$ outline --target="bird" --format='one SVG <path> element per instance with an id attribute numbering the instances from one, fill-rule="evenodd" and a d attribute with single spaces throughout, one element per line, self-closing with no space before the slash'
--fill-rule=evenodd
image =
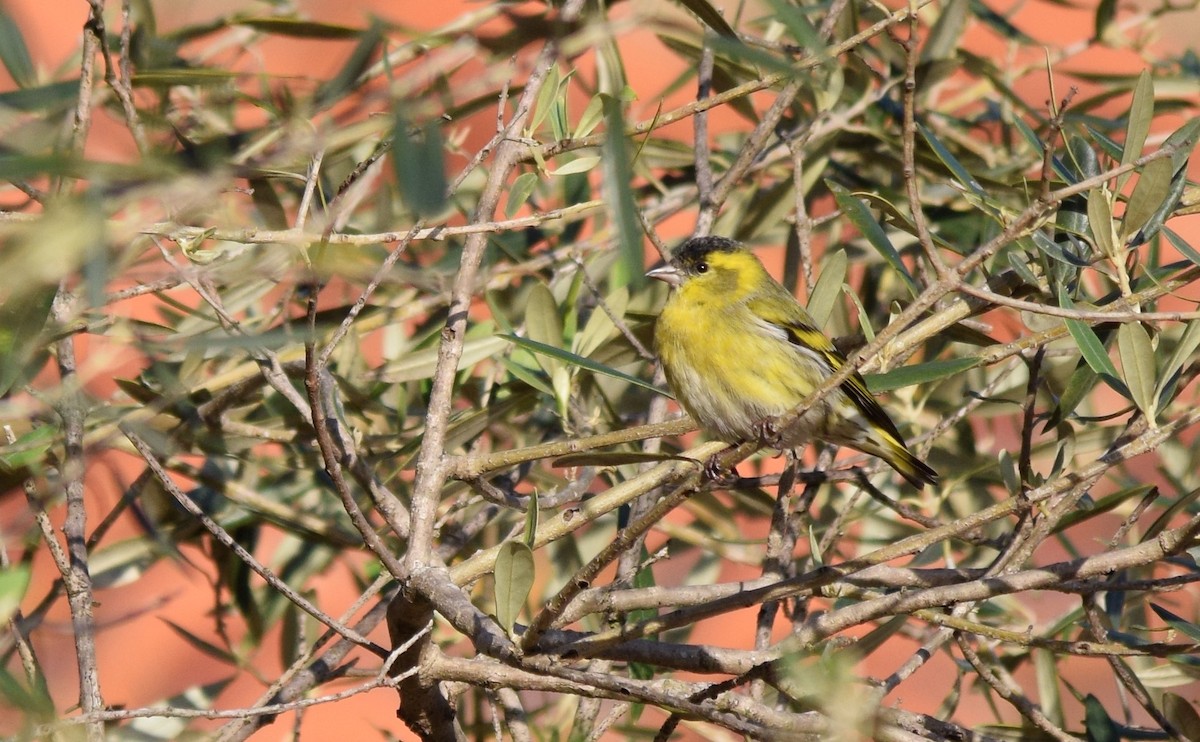
<path id="1" fill-rule="evenodd" d="M 655 325 L 654 344 L 669 386 L 682 407 L 706 433 L 728 443 L 764 438 L 776 418 L 801 404 L 821 382 L 845 366 L 846 360 L 793 295 L 770 275 L 756 256 L 742 243 L 720 236 L 701 236 L 682 242 L 666 264 L 648 271 L 646 276 L 668 283 L 671 291 Z M 796 448 L 815 438 L 882 458 L 916 488 L 938 483 L 937 472 L 911 452 L 892 420 L 868 390 L 862 376 L 856 371 L 784 431 L 774 431 L 776 448 Z"/>

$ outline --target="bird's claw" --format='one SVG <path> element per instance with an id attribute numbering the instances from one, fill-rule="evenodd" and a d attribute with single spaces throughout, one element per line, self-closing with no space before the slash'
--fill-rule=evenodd
<path id="1" fill-rule="evenodd" d="M 738 477 L 735 469 L 731 470 L 721 461 L 721 456 L 718 452 L 707 459 L 703 466 L 703 473 L 704 477 L 719 486 L 725 486 L 737 481 Z"/>
<path id="2" fill-rule="evenodd" d="M 783 451 L 783 439 L 775 418 L 767 417 L 753 424 L 753 434 L 762 446 Z"/>

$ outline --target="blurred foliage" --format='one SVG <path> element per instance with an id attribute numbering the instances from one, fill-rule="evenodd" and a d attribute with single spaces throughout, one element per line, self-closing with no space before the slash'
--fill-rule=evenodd
<path id="1" fill-rule="evenodd" d="M 28 498 L 26 515 L 6 522 L 0 617 L 9 618 L 0 689 L 17 737 L 44 737 L 78 707 L 40 665 L 69 650 L 48 619 L 66 599 L 38 514 L 59 522 L 72 467 L 85 467 L 89 489 L 144 440 L 180 491 L 146 466 L 116 499 L 88 490 L 88 564 L 96 593 L 133 588 L 160 562 L 199 572 L 213 585 L 211 632 L 172 624 L 180 643 L 229 667 L 220 682 L 182 677 L 163 696 L 168 724 L 114 716 L 109 732 L 149 740 L 193 733 L 187 711 L 221 707 L 224 686 L 244 674 L 272 684 L 260 657 L 292 667 L 329 666 L 293 698 L 344 690 L 335 666 L 381 667 L 367 647 L 331 658 L 321 622 L 214 535 L 199 513 L 330 617 L 348 606 L 322 604 L 312 582 L 321 575 L 353 580 L 367 607 L 344 623 L 369 633 L 396 592 L 336 492 L 340 475 L 391 555 L 405 555 L 416 461 L 432 416 L 444 417 L 448 478 L 438 497 L 433 549 L 465 596 L 515 638 L 541 614 L 550 632 L 509 667 L 484 661 L 477 639 L 438 619 L 431 634 L 436 657 L 475 657 L 456 721 L 478 739 L 493 735 L 493 717 L 517 740 L 668 735 L 677 723 L 720 726 L 758 738 L 947 738 L 974 727 L 989 739 L 1197 737 L 1197 571 L 1200 247 L 1181 230 L 1198 201 L 1187 167 L 1199 133 L 1196 54 L 1150 54 L 1153 29 L 1195 9 L 1124 10 L 1104 0 L 1075 46 L 1048 49 L 988 0 L 922 2 L 914 49 L 904 11 L 871 4 L 588 3 L 579 18 L 561 18 L 561 3 L 467 4 L 443 27 L 426 33 L 381 21 L 358 27 L 317 22 L 281 1 L 166 30 L 156 17 L 168 3 L 132 2 L 127 36 L 113 4 L 88 107 L 79 105 L 81 69 L 33 60 L 19 24 L 0 8 L 0 59 L 14 84 L 0 93 L 0 416 L 9 439 L 0 451 L 5 498 Z M 808 455 L 800 483 L 780 494 L 767 457 L 741 465 L 744 481 L 728 490 L 705 483 L 594 583 L 579 570 L 671 489 L 671 472 L 695 470 L 679 437 L 619 435 L 662 418 L 664 395 L 647 350 L 665 287 L 642 284 L 644 232 L 709 200 L 696 181 L 710 167 L 721 197 L 713 231 L 760 246 L 784 246 L 784 279 L 848 351 L 866 344 L 921 298 L 942 292 L 863 368 L 907 438 L 943 476 L 940 486 L 916 493 L 873 459 Z M 488 234 L 465 335 L 448 411 L 428 407 L 467 235 Z M 955 674 L 932 714 L 915 665 L 886 667 L 885 646 L 951 659 Z M 274 71 L 267 46 L 324 43 L 342 63 L 325 78 Z M 760 629 L 738 621 L 711 662 L 695 660 L 692 632 L 699 619 L 755 606 Z M 652 52 L 678 74 L 664 90 L 638 89 L 629 33 L 649 28 L 662 44 Z M 709 48 L 713 103 L 737 116 L 710 121 L 710 151 L 696 154 L 689 125 L 710 106 L 686 103 Z M 1073 57 L 1099 46 L 1143 55 L 1140 75 L 1071 72 Z M 337 434 L 344 474 L 329 474 L 304 383 L 325 382 L 317 407 Z M 480 209 L 495 150 L 520 144 L 498 208 Z M 546 73 L 522 129 L 493 139 L 537 74 Z M 86 413 L 82 460 L 67 445 L 64 408 L 78 402 Z M 906 163 L 904 93 L 910 53 L 914 86 L 913 161 Z M 82 142 L 99 123 L 125 132 L 105 157 Z M 960 706 L 974 695 L 995 710 L 990 727 L 963 720 Z M 950 273 L 940 277 L 921 244 L 918 208 Z M 578 684 L 579 692 L 537 693 L 536 674 Z M 595 587 L 548 615 L 543 607 L 563 588 Z M 1052 107 L 1021 92 L 1048 73 Z M 1004 61 L 971 49 L 983 37 L 1008 45 Z M 270 716 L 224 727 L 223 739 L 244 737 Z M 60 379 L 64 343 L 78 346 L 78 368 Z M 305 342 L 329 351 L 327 374 L 305 357 Z M 465 678 L 432 661 L 421 682 Z M 763 575 L 751 586 L 723 583 L 734 571 Z"/>

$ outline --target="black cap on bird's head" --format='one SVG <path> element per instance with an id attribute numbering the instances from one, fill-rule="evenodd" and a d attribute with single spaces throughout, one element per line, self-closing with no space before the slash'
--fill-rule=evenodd
<path id="1" fill-rule="evenodd" d="M 718 236 L 705 236 L 686 240 L 674 250 L 668 264 L 647 271 L 646 276 L 663 281 L 673 286 L 677 286 L 682 282 L 685 275 L 692 275 L 707 271 L 711 255 L 716 252 L 729 253 L 744 252 L 745 248 L 735 240 Z"/>

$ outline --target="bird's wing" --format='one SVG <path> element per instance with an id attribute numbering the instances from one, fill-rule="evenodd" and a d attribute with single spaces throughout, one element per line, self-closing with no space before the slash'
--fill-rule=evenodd
<path id="1" fill-rule="evenodd" d="M 824 333 L 815 327 L 808 312 L 780 287 L 781 297 L 755 297 L 748 302 L 748 308 L 760 321 L 780 331 L 798 350 L 815 355 L 833 372 L 840 370 L 846 363 L 846 358 L 837 349 Z M 864 417 L 884 431 L 903 447 L 902 439 L 893 422 L 868 390 L 862 376 L 856 371 L 841 384 L 841 389 Z"/>

